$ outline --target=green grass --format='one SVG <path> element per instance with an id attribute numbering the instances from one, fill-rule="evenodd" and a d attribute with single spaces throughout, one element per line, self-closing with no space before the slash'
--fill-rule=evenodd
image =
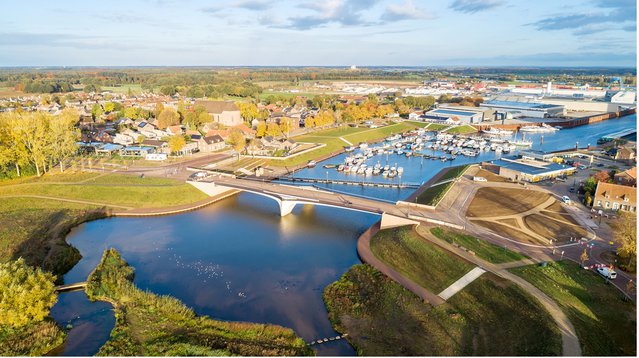
<path id="1" fill-rule="evenodd" d="M 436 237 L 450 243 L 454 243 L 474 252 L 478 257 L 495 264 L 517 261 L 524 259 L 526 256 L 477 238 L 472 236 L 439 227 L 429 229 L 431 234 Z M 422 230 L 420 226 L 417 231 Z"/>
<path id="2" fill-rule="evenodd" d="M 215 356 L 223 355 L 264 356 L 296 356 L 313 354 L 309 347 L 290 329 L 274 325 L 219 321 L 203 316 L 198 316 L 180 301 L 170 296 L 159 296 L 147 291 L 140 290 L 131 282 L 134 270 L 121 257 L 114 248 L 105 251 L 100 263 L 89 277 L 86 292 L 91 300 L 103 300 L 113 303 L 115 313 L 116 323 L 109 340 L 101 348 L 97 355 L 104 356 L 187 356 L 192 355 Z"/>
<path id="3" fill-rule="evenodd" d="M 536 301 L 516 286 L 491 274 L 485 274 L 441 306 L 433 307 L 424 303 L 416 296 L 368 265 L 355 265 L 338 280 L 324 290 L 324 298 L 329 314 L 329 318 L 337 331 L 350 334 L 347 338 L 356 349 L 359 355 L 380 356 L 449 356 L 456 355 L 479 356 L 500 356 L 557 355 L 561 354 L 561 342 L 559 333 L 551 318 Z"/>
<path id="4" fill-rule="evenodd" d="M 318 95 L 317 93 L 295 93 L 279 91 L 263 91 L 258 97 L 262 100 L 266 99 L 269 95 L 281 96 L 287 99 L 294 98 L 298 96 L 305 97 L 309 99 L 311 99 Z"/>
<path id="5" fill-rule="evenodd" d="M 584 355 L 609 356 L 636 356 L 636 305 L 624 299 L 623 295 L 610 285 L 605 284 L 605 280 L 594 272 L 580 268 L 578 264 L 566 261 L 550 262 L 546 267 L 531 265 L 509 270 L 528 281 L 554 299 L 571 321 L 577 332 Z"/>
<path id="6" fill-rule="evenodd" d="M 354 144 L 361 142 L 365 142 L 377 140 L 384 138 L 391 135 L 405 132 L 416 128 L 417 127 L 413 124 L 405 122 L 401 122 L 378 128 L 372 129 L 367 129 L 354 134 L 342 135 L 345 139 Z"/>
<path id="7" fill-rule="evenodd" d="M 78 250 L 66 244 L 65 235 L 70 229 L 79 223 L 106 215 L 100 208 L 88 205 L 71 203 L 63 203 L 53 200 L 25 198 L 2 198 L 0 202 L 0 261 L 5 262 L 22 256 L 29 265 L 41 267 L 60 276 L 69 270 L 79 260 L 80 256 Z"/>
<path id="8" fill-rule="evenodd" d="M 45 320 L 27 325 L 19 328 L 11 328 L 4 326 L 0 326 L 0 356 L 45 356 L 64 342 L 65 334 L 50 317 Z"/>
<path id="9" fill-rule="evenodd" d="M 17 185 L 7 185 L 0 186 L 0 197 L 4 195 L 37 195 L 68 199 L 139 208 L 164 207 L 182 205 L 205 199 L 206 195 L 188 184 L 171 179 L 157 178 L 140 178 L 133 176 L 111 174 L 107 176 L 97 178 L 93 181 L 86 182 L 81 185 L 75 185 L 50 183 L 46 181 L 57 181 L 53 176 L 44 181 L 37 180 Z M 65 176 L 65 181 L 74 182 L 71 177 Z M 79 173 L 80 179 L 86 179 L 86 175 Z"/>
<path id="10" fill-rule="evenodd" d="M 415 202 L 419 204 L 425 205 L 436 206 L 441 200 L 447 192 L 452 185 L 454 185 L 454 180 L 443 184 L 438 184 L 438 183 L 461 176 L 468 167 L 470 165 L 463 165 L 450 168 L 447 172 L 443 174 L 440 178 L 438 182 L 432 185 L 417 196 Z"/>
<path id="11" fill-rule="evenodd" d="M 453 134 L 466 134 L 473 133 L 477 132 L 477 129 L 470 125 L 465 124 L 460 126 L 453 127 L 446 131 L 446 133 Z"/>
<path id="12" fill-rule="evenodd" d="M 378 258 L 418 284 L 435 293 L 442 291 L 472 269 L 473 265 L 435 246 L 428 243 L 409 227 L 400 227 L 391 229 L 381 230 L 372 238 L 370 244 L 373 254 Z"/>
<path id="13" fill-rule="evenodd" d="M 433 123 L 431 123 L 428 127 L 427 129 L 430 131 L 440 131 L 449 127 L 448 125 L 439 124 Z"/>
<path id="14" fill-rule="evenodd" d="M 118 93 L 127 94 L 129 89 L 131 89 L 132 94 L 137 94 L 142 93 L 141 85 L 139 84 L 121 84 L 123 85 L 115 86 L 102 86 L 101 89 L 103 91 L 109 91 L 114 93 Z"/>

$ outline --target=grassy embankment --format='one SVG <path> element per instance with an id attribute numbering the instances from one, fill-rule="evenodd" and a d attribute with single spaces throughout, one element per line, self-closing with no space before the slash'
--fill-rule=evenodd
<path id="1" fill-rule="evenodd" d="M 4 181 L 0 185 L 0 260 L 4 262 L 23 256 L 29 265 L 40 267 L 59 276 L 68 271 L 80 258 L 79 252 L 65 242 L 65 236 L 71 228 L 83 222 L 107 216 L 114 204 L 116 209 L 133 208 L 165 207 L 190 203 L 206 198 L 206 195 L 189 185 L 172 179 L 154 178 L 141 178 L 133 176 L 110 174 L 80 173 L 48 174 L 43 177 Z M 81 202 L 62 201 L 56 199 L 77 200 Z M 33 199 L 32 195 L 47 197 Z"/>
<path id="2" fill-rule="evenodd" d="M 290 329 L 273 325 L 217 321 L 204 316 L 197 316 L 193 311 L 178 300 L 168 296 L 160 296 L 139 289 L 132 283 L 133 271 L 114 248 L 104 252 L 100 263 L 89 277 L 86 292 L 90 299 L 108 301 L 114 305 L 116 323 L 109 340 L 99 351 L 99 356 L 188 356 L 192 355 L 215 356 L 228 356 L 233 355 L 256 356 L 310 355 L 313 351 Z"/>
<path id="3" fill-rule="evenodd" d="M 436 237 L 452 244 L 456 244 L 474 252 L 479 257 L 489 262 L 496 264 L 518 261 L 528 257 L 521 254 L 479 239 L 473 236 L 440 227 L 435 228 L 431 228 L 429 232 Z M 428 229 L 421 227 L 416 228 L 420 232 Z"/>
<path id="4" fill-rule="evenodd" d="M 337 330 L 349 334 L 348 338 L 360 355 L 422 355 L 426 356 L 455 355 L 556 355 L 561 354 L 561 338 L 553 320 L 536 301 L 517 286 L 487 272 L 440 306 L 433 307 L 423 302 L 416 296 L 368 265 L 355 265 L 341 279 L 325 288 L 324 297 L 329 313 L 329 317 Z M 432 290 L 443 288 L 457 279 L 473 266 L 451 255 L 419 238 L 411 229 L 400 228 L 383 231 L 373 238 L 371 245 L 376 256 L 399 271 L 411 274 L 411 278 Z"/>
<path id="5" fill-rule="evenodd" d="M 445 131 L 445 133 L 452 134 L 468 134 L 477 132 L 477 129 L 470 125 L 466 124 L 463 125 L 457 126 L 456 126 L 449 129 Z"/>
<path id="6" fill-rule="evenodd" d="M 416 203 L 426 205 L 436 206 L 454 183 L 454 179 L 460 177 L 470 165 L 462 165 L 460 166 L 452 167 L 440 178 L 438 182 L 432 185 L 417 196 Z M 441 184 L 440 183 L 450 180 L 451 181 Z"/>
<path id="7" fill-rule="evenodd" d="M 556 301 L 575 327 L 581 344 L 583 354 L 593 356 L 636 356 L 636 306 L 633 302 L 626 300 L 622 294 L 606 283 L 604 279 L 591 271 L 580 268 L 578 264 L 567 261 L 549 263 L 547 267 L 533 265 L 516 268 L 509 270 L 530 282 Z"/>
<path id="8" fill-rule="evenodd" d="M 417 128 L 414 124 L 406 122 L 402 122 L 374 129 L 358 127 L 359 128 L 345 127 L 314 132 L 309 134 L 294 137 L 293 139 L 298 142 L 323 143 L 325 146 L 294 157 L 282 160 L 270 160 L 268 165 L 281 167 L 286 166 L 295 166 L 300 165 L 312 160 L 338 152 L 344 147 L 349 145 L 342 138 L 356 146 L 359 142 L 366 142 L 379 140 L 384 138 L 393 134 L 401 133 Z"/>

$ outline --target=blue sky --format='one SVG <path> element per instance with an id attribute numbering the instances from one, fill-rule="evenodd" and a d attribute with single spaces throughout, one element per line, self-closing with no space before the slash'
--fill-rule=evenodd
<path id="1" fill-rule="evenodd" d="M 227 0 L 211 1 L 202 0 L 74 1 L 68 0 L 46 1 L 10 1 L 3 5 L 3 18 L 0 24 L 0 66 L 87 65 L 96 66 L 189 65 L 360 65 L 445 66 L 449 65 L 492 66 L 636 66 L 636 0 L 338 0 L 306 1 Z"/>

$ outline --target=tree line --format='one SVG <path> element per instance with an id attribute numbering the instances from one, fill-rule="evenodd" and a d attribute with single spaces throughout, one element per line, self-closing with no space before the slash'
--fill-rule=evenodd
<path id="1" fill-rule="evenodd" d="M 56 165 L 60 164 L 60 170 L 64 171 L 64 161 L 77 153 L 77 142 L 80 138 L 80 131 L 75 127 L 80 115 L 73 109 L 64 109 L 60 115 L 53 115 L 41 112 L 24 112 L 14 111 L 0 114 L 0 170 L 6 174 L 14 169 L 17 176 L 22 176 L 22 168 L 29 167 L 34 168 L 37 175 L 39 176 L 50 170 Z"/>

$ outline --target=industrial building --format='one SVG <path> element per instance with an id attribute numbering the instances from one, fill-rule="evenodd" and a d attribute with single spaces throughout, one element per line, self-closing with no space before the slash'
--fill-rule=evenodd
<path id="1" fill-rule="evenodd" d="M 538 118 L 559 117 L 565 115 L 565 108 L 563 105 L 547 104 L 536 102 L 527 102 L 505 101 L 492 100 L 484 103 L 480 103 L 480 107 L 482 108 L 494 110 L 498 112 L 503 112 L 511 114 L 513 118 L 524 117 Z"/>
<path id="2" fill-rule="evenodd" d="M 523 158 L 511 157 L 513 158 L 504 158 L 482 163 L 482 168 L 493 172 L 501 176 L 509 179 L 513 181 L 536 182 L 574 174 L 576 170 L 576 168 L 551 162 L 545 162 Z"/>
<path id="3" fill-rule="evenodd" d="M 437 108 L 427 112 L 422 117 L 423 119 L 427 119 L 444 121 L 456 117 L 462 123 L 474 124 L 481 123 L 484 119 L 484 115 L 487 110 L 482 108 L 473 107 L 447 106 L 442 105 Z"/>

